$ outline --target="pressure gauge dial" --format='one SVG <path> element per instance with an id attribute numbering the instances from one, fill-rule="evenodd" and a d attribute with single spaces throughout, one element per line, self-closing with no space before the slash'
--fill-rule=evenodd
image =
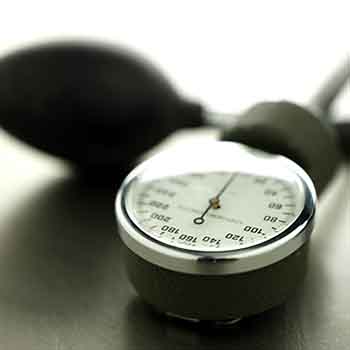
<path id="1" fill-rule="evenodd" d="M 305 269 L 306 252 L 315 210 L 315 190 L 309 177 L 299 166 L 284 157 L 269 154 L 231 142 L 212 141 L 184 147 L 178 147 L 160 154 L 140 165 L 127 177 L 120 190 L 116 203 L 116 207 L 121 237 L 126 246 L 126 264 L 130 278 L 139 294 L 157 309 L 170 315 L 193 320 L 225 321 L 239 318 L 265 310 L 283 302 L 302 279 Z"/>

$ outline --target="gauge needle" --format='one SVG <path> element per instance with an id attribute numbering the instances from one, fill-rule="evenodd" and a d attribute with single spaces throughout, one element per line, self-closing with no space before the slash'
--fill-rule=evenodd
<path id="1" fill-rule="evenodd" d="M 210 199 L 209 200 L 209 204 L 207 208 L 205 210 L 200 217 L 197 217 L 192 221 L 196 224 L 203 224 L 205 221 L 204 217 L 212 207 L 214 209 L 218 209 L 221 207 L 220 204 L 220 197 L 232 182 L 235 176 L 235 174 L 232 174 L 221 190 L 219 192 L 217 195 Z"/>

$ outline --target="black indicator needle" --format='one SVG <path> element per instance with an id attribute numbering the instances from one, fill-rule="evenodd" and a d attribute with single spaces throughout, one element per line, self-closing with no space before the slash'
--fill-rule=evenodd
<path id="1" fill-rule="evenodd" d="M 217 195 L 210 199 L 209 200 L 209 205 L 205 210 L 200 217 L 199 217 L 194 218 L 193 222 L 196 224 L 203 224 L 205 221 L 204 217 L 211 208 L 215 209 L 219 209 L 221 207 L 220 204 L 220 197 L 232 182 L 235 176 L 235 174 L 232 174 L 221 190 L 219 192 Z"/>

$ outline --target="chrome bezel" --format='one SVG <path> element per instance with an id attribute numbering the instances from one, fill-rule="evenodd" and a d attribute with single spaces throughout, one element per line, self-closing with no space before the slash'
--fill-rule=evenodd
<path id="1" fill-rule="evenodd" d="M 149 262 L 169 270 L 185 273 L 211 275 L 221 275 L 246 272 L 265 267 L 283 259 L 294 252 L 309 240 L 312 231 L 316 205 L 316 194 L 312 181 L 303 169 L 292 161 L 282 156 L 274 156 L 274 162 L 278 162 L 278 165 L 294 172 L 300 179 L 304 193 L 304 207 L 299 216 L 280 234 L 268 240 L 251 247 L 222 252 L 205 252 L 193 251 L 167 245 L 152 238 L 140 229 L 130 218 L 127 211 L 125 201 L 125 195 L 133 181 L 142 173 L 145 167 L 149 166 L 152 159 L 141 164 L 132 171 L 123 182 L 116 198 L 116 211 L 119 227 L 120 236 L 126 246 L 139 256 Z M 256 149 L 230 142 L 234 150 L 248 154 L 256 153 Z M 213 142 L 228 143 L 221 141 L 208 141 Z"/>

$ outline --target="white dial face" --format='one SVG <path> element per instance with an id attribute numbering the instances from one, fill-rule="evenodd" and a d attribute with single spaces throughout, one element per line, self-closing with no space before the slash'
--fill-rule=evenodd
<path id="1" fill-rule="evenodd" d="M 210 171 L 179 174 L 174 176 L 161 176 L 157 178 L 148 178 L 134 180 L 126 194 L 127 211 L 133 223 L 146 234 L 152 238 L 164 244 L 179 248 L 195 251 L 229 251 L 254 246 L 277 236 L 283 232 L 300 214 L 304 206 L 304 197 L 300 181 L 296 175 L 285 178 L 269 176 L 262 176 L 253 172 L 227 171 Z"/>

